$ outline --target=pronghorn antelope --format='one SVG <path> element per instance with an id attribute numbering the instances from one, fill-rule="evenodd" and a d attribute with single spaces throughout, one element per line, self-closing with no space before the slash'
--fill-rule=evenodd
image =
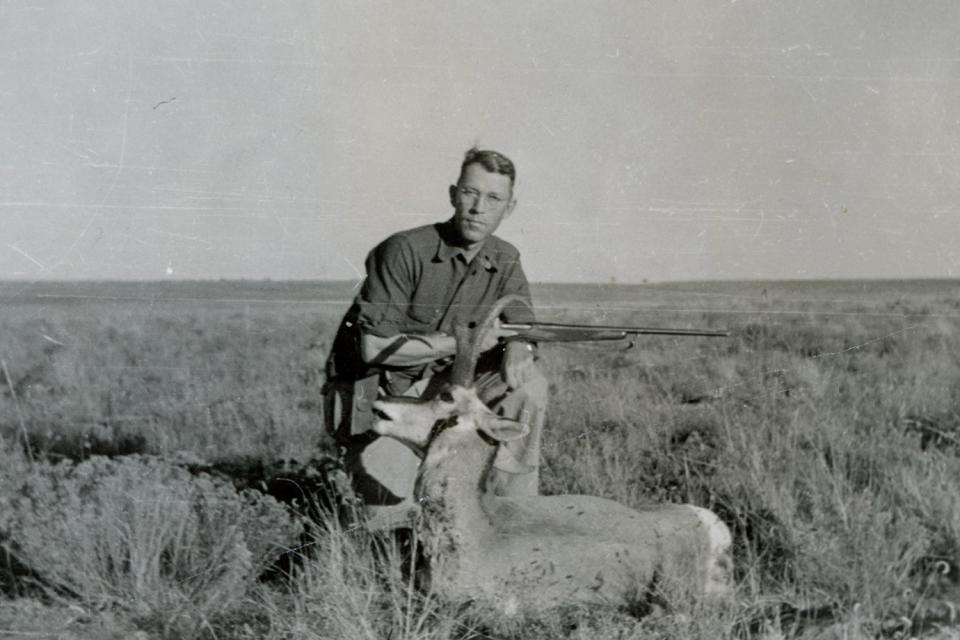
<path id="1" fill-rule="evenodd" d="M 501 300 L 476 332 L 458 331 L 458 352 L 450 388 L 428 401 L 386 398 L 374 403 L 379 419 L 373 428 L 379 435 L 395 437 L 423 455 L 414 495 L 421 509 L 415 525 L 427 559 L 431 590 L 453 602 L 474 602 L 508 614 L 574 603 L 598 603 L 630 606 L 665 583 L 684 586 L 704 600 L 721 600 L 732 592 L 731 533 L 711 511 L 689 505 L 663 505 L 635 510 L 609 500 L 591 496 L 568 495 L 509 498 L 494 496 L 484 490 L 486 477 L 492 466 L 507 471 L 514 462 L 501 444 L 525 436 L 526 426 L 497 416 L 469 389 L 483 332 L 510 300 Z"/>

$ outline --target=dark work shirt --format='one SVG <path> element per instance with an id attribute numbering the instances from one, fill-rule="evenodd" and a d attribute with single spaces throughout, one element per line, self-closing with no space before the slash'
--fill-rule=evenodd
<path id="1" fill-rule="evenodd" d="M 411 229 L 390 236 L 371 251 L 366 260 L 367 277 L 360 292 L 341 324 L 334 346 L 335 373 L 351 375 L 345 369 L 352 369 L 357 376 L 363 371 L 358 346 L 361 331 L 382 337 L 407 334 L 444 332 L 452 335 L 455 325 L 482 321 L 497 300 L 506 295 L 517 294 L 530 301 L 529 285 L 520 263 L 519 251 L 509 243 L 495 236 L 488 237 L 471 262 L 467 263 L 463 249 L 452 244 L 450 222 L 444 222 Z M 534 320 L 532 308 L 524 305 L 513 305 L 506 308 L 501 318 L 513 322 L 529 322 Z"/>

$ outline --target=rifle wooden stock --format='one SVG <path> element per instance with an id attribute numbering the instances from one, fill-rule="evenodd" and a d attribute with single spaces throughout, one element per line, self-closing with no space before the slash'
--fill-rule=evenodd
<path id="1" fill-rule="evenodd" d="M 602 326 L 535 322 L 533 323 L 502 323 L 501 328 L 518 332 L 516 336 L 506 338 L 505 341 L 518 340 L 526 340 L 540 342 L 575 342 L 624 340 L 630 336 L 649 335 L 716 337 L 729 337 L 731 332 L 724 330 L 711 330 L 620 326 Z"/>

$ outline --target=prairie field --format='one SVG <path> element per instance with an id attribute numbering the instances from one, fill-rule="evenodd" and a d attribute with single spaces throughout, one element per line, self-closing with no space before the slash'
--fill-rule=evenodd
<path id="1" fill-rule="evenodd" d="M 593 494 L 636 506 L 649 501 L 688 502 L 713 509 L 734 532 L 737 597 L 727 607 L 708 609 L 675 592 L 645 613 L 582 608 L 511 620 L 490 620 L 452 608 L 413 586 L 393 548 L 332 522 L 314 524 L 266 495 L 235 488 L 219 477 L 192 474 L 165 460 L 271 461 L 333 454 L 322 431 L 319 398 L 323 360 L 354 290 L 351 283 L 283 282 L 0 283 L 0 589 L 0 633 L 3 637 L 140 638 L 851 638 L 955 638 L 960 610 L 960 280 L 925 281 L 726 282 L 631 285 L 535 285 L 537 316 L 547 321 L 731 330 L 731 338 L 643 337 L 630 344 L 541 345 L 541 364 L 551 383 L 551 402 L 541 464 L 542 492 Z M 293 548 L 296 561 L 280 572 L 273 562 Z"/>

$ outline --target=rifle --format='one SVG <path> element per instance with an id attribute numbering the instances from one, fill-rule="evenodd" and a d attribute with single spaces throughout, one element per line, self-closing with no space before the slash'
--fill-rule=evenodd
<path id="1" fill-rule="evenodd" d="M 730 337 L 730 332 L 726 330 L 713 330 L 616 326 L 601 326 L 536 322 L 530 323 L 501 323 L 500 328 L 518 332 L 516 336 L 506 337 L 504 341 L 522 340 L 537 342 L 574 342 L 597 341 L 614 341 L 627 339 L 628 336 L 655 335 L 718 337 Z"/>

